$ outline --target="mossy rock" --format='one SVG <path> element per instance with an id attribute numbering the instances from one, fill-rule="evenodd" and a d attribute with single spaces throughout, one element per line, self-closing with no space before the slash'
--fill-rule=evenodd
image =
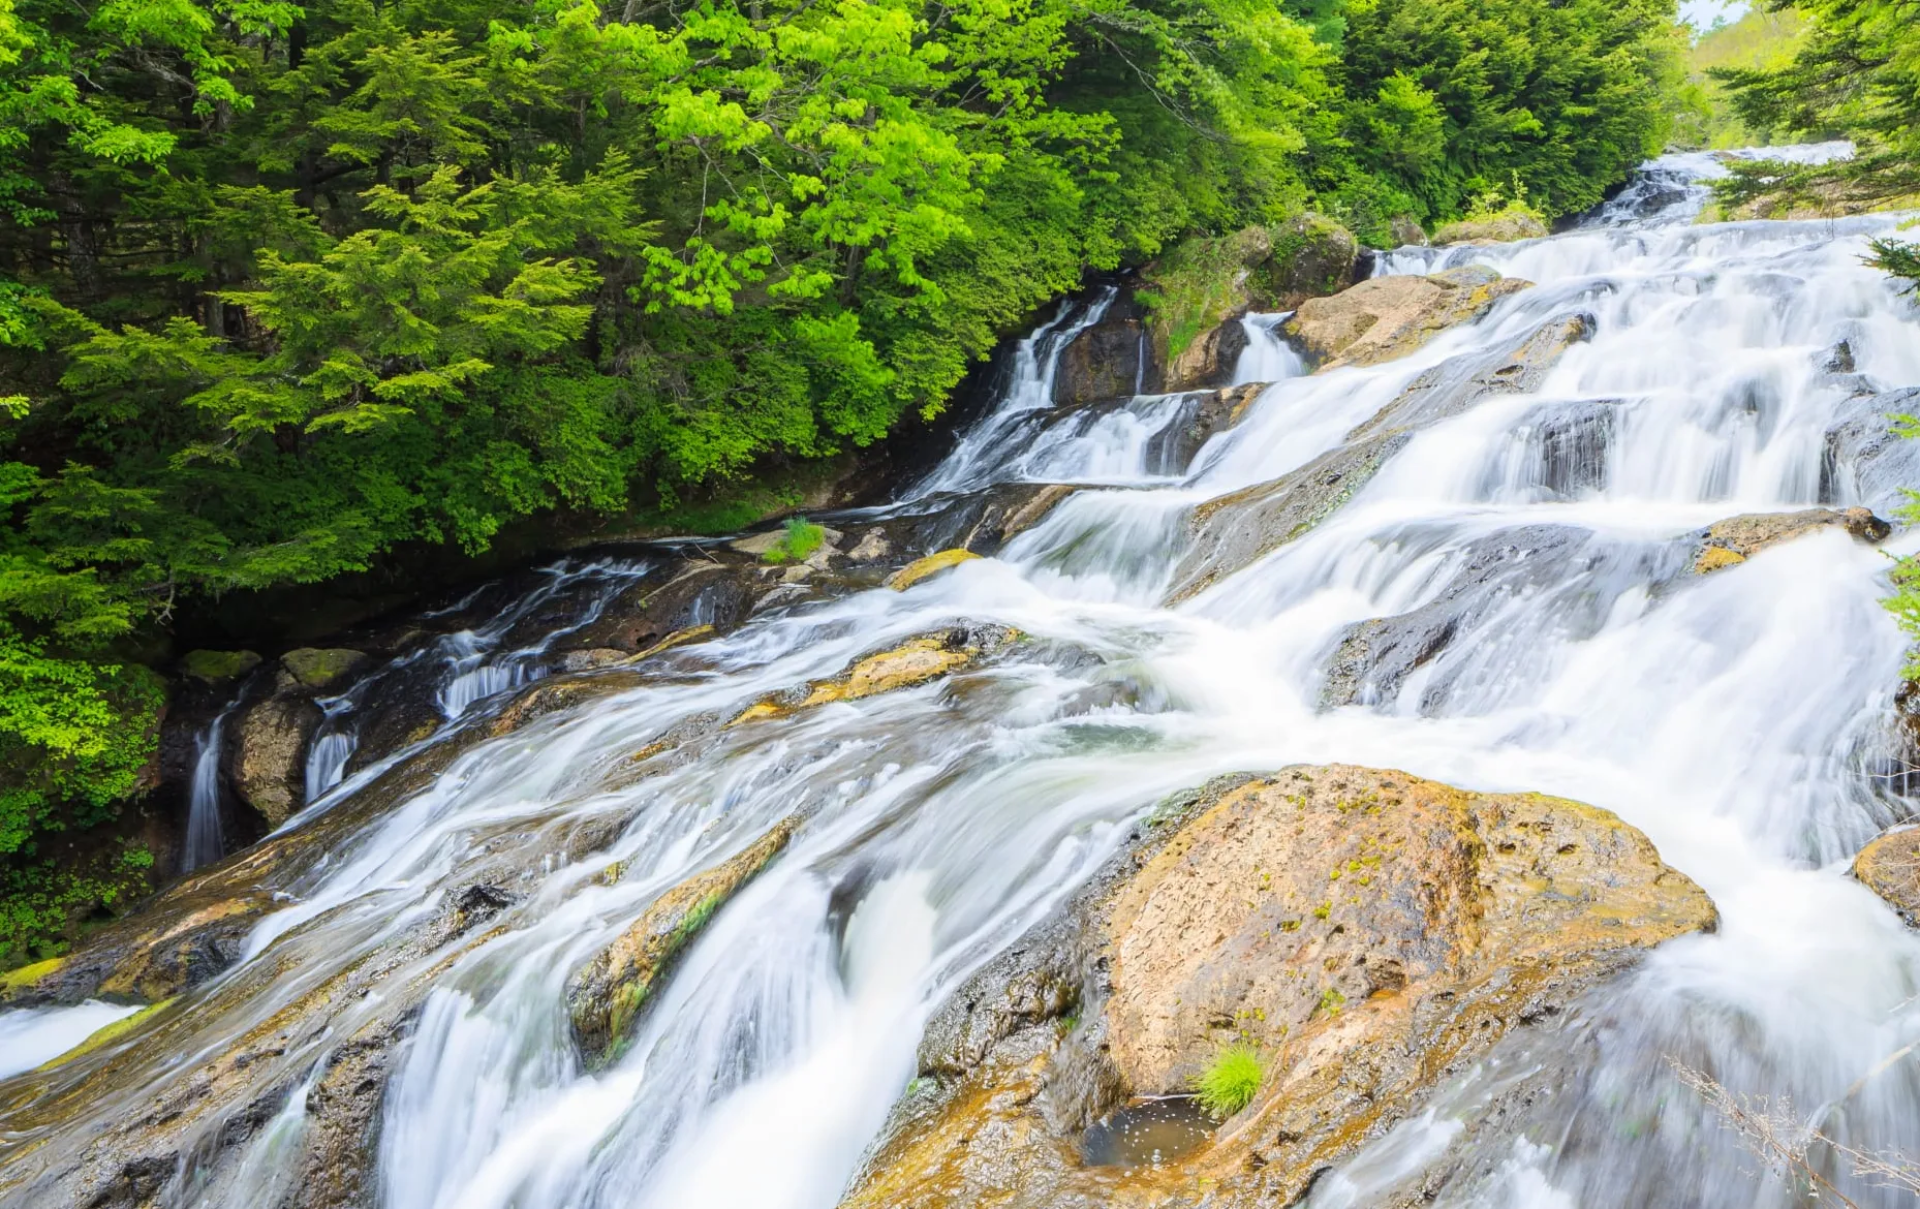
<path id="1" fill-rule="evenodd" d="M 885 585 L 897 591 L 903 591 L 928 578 L 968 561 L 978 560 L 981 556 L 965 549 L 947 549 L 918 559 L 890 576 Z"/>
<path id="2" fill-rule="evenodd" d="M 40 984 L 56 975 L 66 963 L 66 957 L 56 957 L 16 968 L 0 975 L 0 1003 L 5 1003 L 33 992 Z"/>
<path id="3" fill-rule="evenodd" d="M 363 651 L 341 648 L 329 649 L 301 648 L 287 652 L 282 657 L 282 666 L 302 685 L 311 689 L 323 689 L 333 685 L 368 657 Z"/>
<path id="4" fill-rule="evenodd" d="M 1432 242 L 1435 246 L 1464 245 L 1487 245 L 1546 237 L 1550 233 L 1544 222 L 1532 213 L 1510 209 L 1503 213 L 1446 224 L 1433 233 Z"/>
<path id="5" fill-rule="evenodd" d="M 743 851 L 715 867 L 688 878 L 663 893 L 613 942 L 570 979 L 567 996 L 574 1040 L 589 1067 L 599 1068 L 616 1059 L 631 1042 L 635 1025 L 668 968 L 705 927 L 715 913 L 784 849 L 801 821 L 795 814 L 777 823 Z"/>
<path id="6" fill-rule="evenodd" d="M 1260 310 L 1293 310 L 1307 299 L 1332 295 L 1351 285 L 1359 253 L 1359 243 L 1353 234 L 1337 221 L 1315 213 L 1306 213 L 1269 230 L 1271 252 L 1267 260 L 1254 269 L 1249 282 L 1251 305 Z"/>
<path id="7" fill-rule="evenodd" d="M 187 653 L 181 660 L 181 668 L 184 674 L 207 683 L 216 683 L 236 679 L 246 675 L 262 662 L 262 656 L 249 650 L 223 651 L 199 649 Z"/>

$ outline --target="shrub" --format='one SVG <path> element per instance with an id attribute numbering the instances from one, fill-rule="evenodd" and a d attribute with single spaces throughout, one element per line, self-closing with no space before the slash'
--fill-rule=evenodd
<path id="1" fill-rule="evenodd" d="M 1257 1050 L 1251 1044 L 1237 1043 L 1223 1048 L 1194 1083 L 1194 1092 L 1202 1108 L 1215 1118 L 1223 1120 L 1241 1111 L 1253 1100 L 1264 1078 L 1264 1063 Z"/>

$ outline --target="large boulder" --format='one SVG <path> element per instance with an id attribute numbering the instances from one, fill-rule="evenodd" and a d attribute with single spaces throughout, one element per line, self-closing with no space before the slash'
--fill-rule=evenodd
<path id="1" fill-rule="evenodd" d="M 197 649 L 187 653 L 181 660 L 181 671 L 187 676 L 209 685 L 238 679 L 248 674 L 262 662 L 261 656 L 249 650 L 224 651 Z"/>
<path id="2" fill-rule="evenodd" d="M 1501 298 L 1531 287 L 1531 283 L 1507 277 L 1480 266 L 1470 266 L 1427 276 L 1391 276 L 1368 279 L 1334 296 L 1305 301 L 1280 330 L 1316 368 L 1377 364 L 1407 354 L 1449 328 L 1479 319 Z"/>
<path id="3" fill-rule="evenodd" d="M 310 742 L 323 721 L 324 715 L 309 693 L 300 689 L 283 689 L 247 708 L 236 731 L 232 784 L 239 797 L 261 815 L 269 827 L 279 827 L 305 803 L 305 764 Z"/>
<path id="4" fill-rule="evenodd" d="M 1321 215 L 1307 212 L 1271 229 L 1269 258 L 1254 267 L 1251 280 L 1252 302 L 1257 309 L 1271 311 L 1294 310 L 1307 300 L 1335 294 L 1353 283 L 1360 252 L 1358 240 L 1341 223 Z"/>
<path id="5" fill-rule="evenodd" d="M 359 650 L 339 648 L 325 649 L 302 648 L 286 652 L 281 659 L 283 668 L 302 687 L 316 691 L 339 686 L 348 674 L 365 662 L 367 655 Z"/>
<path id="6" fill-rule="evenodd" d="M 1057 405 L 1074 406 L 1097 401 L 1130 397 L 1141 389 L 1150 389 L 1159 383 L 1158 369 L 1151 364 L 1144 323 L 1137 315 L 1112 314 L 1081 332 L 1061 353 L 1053 381 L 1052 400 Z"/>
<path id="7" fill-rule="evenodd" d="M 1893 907 L 1909 925 L 1920 927 L 1920 826 L 1908 825 L 1890 830 L 1867 844 L 1858 854 L 1853 865 L 1854 876 Z"/>
<path id="8" fill-rule="evenodd" d="M 1552 1016 L 1666 939 L 1713 928 L 1716 911 L 1700 888 L 1664 864 L 1645 837 L 1604 810 L 1542 795 L 1470 793 L 1396 772 L 1336 766 L 1219 781 L 1152 827 L 1049 927 L 959 991 L 930 1027 L 919 1082 L 842 1204 L 847 1209 L 908 1209 L 987 1204 L 1007 1209 L 1204 1204 L 1214 1209 L 1293 1204 L 1319 1173 L 1419 1106 L 1438 1081 L 1474 1062 L 1508 1031 Z M 1189 1153 L 1133 1169 L 1085 1163 L 1091 1124 L 1165 1110 L 1136 1098 L 1182 1093 L 1229 1043 L 1254 1048 L 1265 1069 L 1253 1101 Z"/>

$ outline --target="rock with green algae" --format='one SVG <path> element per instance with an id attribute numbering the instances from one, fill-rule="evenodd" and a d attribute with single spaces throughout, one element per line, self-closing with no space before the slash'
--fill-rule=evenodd
<path id="1" fill-rule="evenodd" d="M 655 899 L 632 925 L 573 976 L 567 987 L 568 1012 L 574 1039 L 589 1068 L 598 1068 L 617 1058 L 631 1040 L 634 1026 L 667 970 L 718 910 L 784 849 L 801 821 L 797 815 L 781 820 L 742 851 L 717 866 L 682 881 Z"/>
<path id="2" fill-rule="evenodd" d="M 1435 246 L 1484 246 L 1530 239 L 1544 238 L 1550 233 L 1544 222 L 1534 214 L 1521 210 L 1510 210 L 1486 217 L 1462 220 L 1446 224 L 1434 232 L 1431 243 Z"/>
<path id="3" fill-rule="evenodd" d="M 1333 766 L 1219 780 L 1139 834 L 1082 895 L 956 992 L 930 1025 L 917 1088 L 898 1108 L 842 1209 L 924 1209 L 986 1203 L 1001 1209 L 1084 1209 L 1202 1203 L 1220 1209 L 1293 1204 L 1320 1172 L 1419 1107 L 1427 1093 L 1525 1021 L 1552 1015 L 1662 941 L 1714 927 L 1713 904 L 1636 830 L 1602 809 L 1540 795 L 1472 793 L 1392 771 Z M 1227 1042 L 1256 1045 L 1268 1071 L 1255 1100 L 1191 1155 L 1142 1169 L 1083 1165 L 1078 1134 L 1127 1098 L 1184 1090 Z"/>
<path id="4" fill-rule="evenodd" d="M 334 686 L 340 679 L 368 658 L 365 653 L 357 650 L 341 648 L 325 649 L 301 648 L 286 652 L 282 657 L 282 665 L 298 684 L 308 689 L 318 690 Z"/>
<path id="5" fill-rule="evenodd" d="M 261 656 L 249 650 L 225 651 L 197 649 L 182 656 L 181 669 L 186 675 L 208 683 L 216 683 L 236 679 L 249 673 L 262 662 Z"/>
<path id="6" fill-rule="evenodd" d="M 1271 311 L 1293 310 L 1309 299 L 1335 294 L 1351 285 L 1359 255 L 1359 242 L 1339 221 L 1311 212 L 1297 216 L 1269 230 L 1270 253 L 1266 260 L 1253 268 L 1249 284 L 1255 309 Z"/>
<path id="7" fill-rule="evenodd" d="M 896 572 L 887 579 L 886 586 L 898 591 L 903 591 L 928 578 L 966 562 L 978 559 L 982 556 L 962 548 L 952 548 L 935 553 L 916 560 Z"/>
<path id="8" fill-rule="evenodd" d="M 853 701 L 926 683 L 971 665 L 983 657 L 998 652 L 1019 637 L 1018 631 L 999 625 L 980 625 L 950 629 L 917 637 L 860 658 L 839 675 L 768 696 L 746 708 L 732 719 L 729 726 L 775 717 L 835 702 Z"/>

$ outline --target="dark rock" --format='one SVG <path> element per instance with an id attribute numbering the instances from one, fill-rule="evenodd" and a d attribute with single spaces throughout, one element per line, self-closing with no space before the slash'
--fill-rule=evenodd
<path id="1" fill-rule="evenodd" d="M 1149 474 L 1177 475 L 1186 473 L 1199 450 L 1214 436 L 1238 425 L 1252 405 L 1268 387 L 1268 383 L 1249 383 L 1198 395 L 1183 403 L 1177 418 L 1148 441 L 1145 461 Z"/>
<path id="2" fill-rule="evenodd" d="M 1084 330 L 1062 351 L 1053 385 L 1053 401 L 1058 405 L 1069 406 L 1110 399 L 1126 398 L 1149 388 L 1150 355 L 1144 323 L 1136 316 L 1110 316 Z M 1151 377 L 1156 386 L 1159 376 L 1156 372 Z"/>
<path id="3" fill-rule="evenodd" d="M 1900 416 L 1920 414 L 1920 387 L 1857 396 L 1844 406 L 1844 418 L 1826 433 L 1820 495 L 1822 503 L 1856 502 L 1882 515 L 1894 516 L 1908 503 L 1906 491 L 1920 481 L 1920 442 L 1900 435 Z"/>
<path id="4" fill-rule="evenodd" d="M 1407 432 L 1395 431 L 1337 448 L 1278 479 L 1217 498 L 1198 506 L 1189 521 L 1191 536 L 1187 551 L 1175 571 L 1169 603 L 1185 600 L 1316 527 L 1350 498 L 1411 438 Z"/>

